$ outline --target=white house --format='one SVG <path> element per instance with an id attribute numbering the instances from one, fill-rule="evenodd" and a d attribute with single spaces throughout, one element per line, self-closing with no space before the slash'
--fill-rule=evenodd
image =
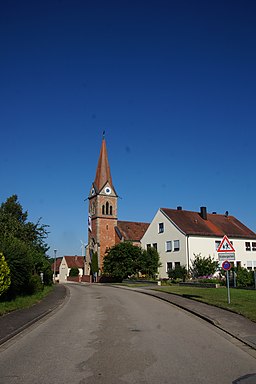
<path id="1" fill-rule="evenodd" d="M 68 277 L 69 277 L 71 267 L 72 268 L 78 268 L 80 278 L 84 273 L 84 257 L 82 256 L 63 256 L 59 265 L 59 275 L 58 275 L 60 284 L 61 283 L 66 282 Z"/>
<path id="2" fill-rule="evenodd" d="M 145 233 L 141 240 L 142 249 L 146 249 L 152 246 L 156 248 L 159 254 L 162 265 L 159 270 L 159 277 L 164 278 L 168 277 L 167 273 L 168 269 L 173 268 L 178 265 L 186 266 L 189 269 L 194 256 L 199 254 L 203 257 L 211 256 L 218 261 L 218 254 L 217 249 L 221 242 L 222 238 L 226 235 L 235 249 L 235 258 L 234 265 L 256 270 L 256 234 L 233 216 L 230 216 L 227 211 L 224 215 L 213 213 L 207 213 L 206 207 L 201 207 L 199 212 L 195 212 L 183 210 L 181 206 L 176 209 L 160 208 Z"/>

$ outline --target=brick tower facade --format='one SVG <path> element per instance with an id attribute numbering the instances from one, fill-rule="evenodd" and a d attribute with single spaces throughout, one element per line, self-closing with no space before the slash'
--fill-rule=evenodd
<path id="1" fill-rule="evenodd" d="M 97 252 L 98 256 L 98 264 L 101 272 L 103 264 L 103 260 L 107 249 L 115 245 L 115 228 L 117 225 L 117 195 L 113 185 L 108 159 L 105 137 L 103 137 L 96 173 L 95 179 L 90 190 L 89 197 L 88 196 L 89 204 L 88 229 L 88 251 L 87 260 L 90 260 L 93 252 Z"/>

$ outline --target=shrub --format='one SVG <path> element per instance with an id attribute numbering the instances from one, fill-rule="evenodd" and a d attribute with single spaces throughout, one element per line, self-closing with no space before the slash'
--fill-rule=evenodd
<path id="1" fill-rule="evenodd" d="M 175 269 L 169 269 L 167 273 L 168 273 L 168 277 L 173 280 L 179 280 L 180 278 L 184 283 L 186 279 L 188 274 L 187 270 L 185 266 L 176 266 Z"/>
<path id="2" fill-rule="evenodd" d="M 76 267 L 72 267 L 70 270 L 69 276 L 71 277 L 75 277 L 79 275 L 79 269 Z"/>
<path id="3" fill-rule="evenodd" d="M 253 286 L 254 282 L 254 276 L 253 271 L 248 271 L 246 268 L 240 267 L 236 270 L 236 275 L 237 287 L 246 287 Z"/>
<path id="4" fill-rule="evenodd" d="M 42 291 L 44 287 L 41 281 L 41 280 L 40 276 L 36 275 L 32 275 L 29 280 L 26 291 L 26 294 L 31 295 L 38 292 Z"/>
<path id="5" fill-rule="evenodd" d="M 10 274 L 10 270 L 3 254 L 1 252 L 0 255 L 0 296 L 6 291 L 7 291 L 11 283 Z"/>
<path id="6" fill-rule="evenodd" d="M 218 267 L 218 261 L 214 261 L 210 256 L 206 258 L 207 257 L 202 257 L 201 254 L 195 255 L 194 253 L 194 259 L 192 262 L 191 272 L 192 276 L 196 278 L 202 276 L 207 276 L 212 275 L 217 271 Z"/>

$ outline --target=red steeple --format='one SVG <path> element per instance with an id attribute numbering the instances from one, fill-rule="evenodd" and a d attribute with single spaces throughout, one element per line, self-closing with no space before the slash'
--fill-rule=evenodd
<path id="1" fill-rule="evenodd" d="M 113 188 L 111 175 L 107 152 L 106 143 L 105 138 L 103 137 L 101 149 L 97 167 L 96 174 L 94 182 L 94 185 L 97 189 L 99 191 L 103 188 L 106 183 L 108 182 L 111 187 Z"/>

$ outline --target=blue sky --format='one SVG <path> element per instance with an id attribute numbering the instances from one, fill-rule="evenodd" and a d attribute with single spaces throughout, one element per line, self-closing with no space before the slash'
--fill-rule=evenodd
<path id="1" fill-rule="evenodd" d="M 41 2 L 10 0 L 0 4 L 0 117 L 1 137 L 0 202 L 16 193 L 24 209 L 29 211 L 29 220 L 36 221 L 42 216 L 42 223 L 49 225 L 49 255 L 53 257 L 53 248 L 58 249 L 58 256 L 64 255 L 81 254 L 81 241 L 87 242 L 87 219 L 88 203 L 86 199 L 95 176 L 103 130 L 105 130 L 109 159 L 114 186 L 119 195 L 118 216 L 120 220 L 151 221 L 159 207 L 175 208 L 180 204 L 184 209 L 196 211 L 206 205 L 209 212 L 223 213 L 227 210 L 256 232 L 255 172 L 256 80 L 256 3 L 252 1 L 187 1 L 159 1 L 47 0 Z"/>

